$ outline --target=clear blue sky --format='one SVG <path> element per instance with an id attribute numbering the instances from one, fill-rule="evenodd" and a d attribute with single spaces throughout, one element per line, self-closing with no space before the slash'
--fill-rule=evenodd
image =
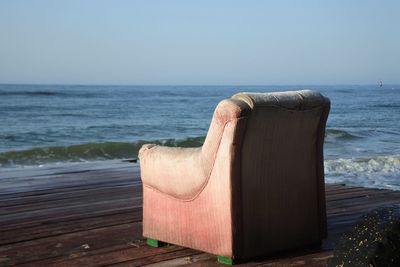
<path id="1" fill-rule="evenodd" d="M 223 85 L 242 84 L 246 85 L 281 84 L 374 84 L 381 79 L 386 83 L 400 83 L 400 1 L 371 0 L 289 1 L 169 0 L 154 1 L 150 0 L 110 1 L 92 0 L 36 1 L 1 0 L 0 8 L 0 83 L 114 84 L 182 84 Z"/>

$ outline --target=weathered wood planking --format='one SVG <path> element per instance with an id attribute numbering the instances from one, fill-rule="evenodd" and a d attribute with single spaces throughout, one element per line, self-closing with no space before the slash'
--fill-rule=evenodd
<path id="1" fill-rule="evenodd" d="M 173 245 L 161 248 L 153 248 L 146 245 L 141 235 L 142 227 L 142 192 L 138 164 L 114 162 L 107 165 L 100 163 L 91 163 L 1 171 L 0 176 L 0 266 L 141 266 L 145 265 L 160 266 L 220 266 L 213 255 Z M 329 238 L 325 240 L 321 248 L 312 248 L 266 257 L 242 265 L 245 266 L 323 266 L 332 254 L 331 250 L 342 232 L 349 228 L 362 214 L 371 209 L 385 204 L 400 203 L 400 192 L 346 186 L 337 184 L 327 186 L 327 205 Z"/>

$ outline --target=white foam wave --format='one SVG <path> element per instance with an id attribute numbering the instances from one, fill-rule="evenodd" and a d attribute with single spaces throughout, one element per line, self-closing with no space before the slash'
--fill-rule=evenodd
<path id="1" fill-rule="evenodd" d="M 384 188 L 396 190 L 400 190 L 400 155 L 390 155 L 388 156 L 379 156 L 371 158 L 352 158 L 346 159 L 342 158 L 329 160 L 325 160 L 325 166 L 326 182 L 331 183 L 345 183 L 350 185 L 359 186 L 379 188 Z"/>

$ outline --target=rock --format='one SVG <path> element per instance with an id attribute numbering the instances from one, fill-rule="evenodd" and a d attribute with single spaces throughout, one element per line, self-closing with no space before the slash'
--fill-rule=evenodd
<path id="1" fill-rule="evenodd" d="M 389 267 L 400 266 L 400 205 L 393 205 L 378 208 L 362 216 L 361 218 L 352 229 L 341 237 L 336 246 L 333 253 L 333 257 L 328 262 L 328 267 L 339 266 L 363 267 L 368 266 L 380 266 Z"/>

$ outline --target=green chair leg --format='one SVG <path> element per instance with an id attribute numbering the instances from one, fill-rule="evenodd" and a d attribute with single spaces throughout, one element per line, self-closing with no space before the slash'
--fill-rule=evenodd
<path id="1" fill-rule="evenodd" d="M 147 240 L 147 244 L 150 246 L 155 247 L 161 247 L 166 246 L 169 244 L 158 240 L 148 238 Z"/>
<path id="2" fill-rule="evenodd" d="M 230 265 L 234 265 L 235 263 L 233 259 L 232 258 L 228 258 L 223 256 L 217 256 L 218 262 L 224 264 Z"/>

